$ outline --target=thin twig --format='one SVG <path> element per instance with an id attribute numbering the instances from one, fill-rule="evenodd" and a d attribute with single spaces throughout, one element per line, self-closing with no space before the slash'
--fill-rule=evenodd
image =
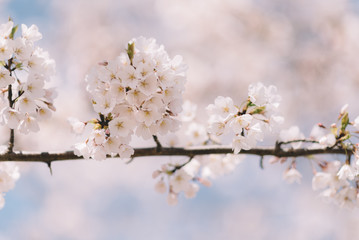
<path id="1" fill-rule="evenodd" d="M 279 146 L 283 145 L 287 145 L 288 144 L 301 142 L 306 143 L 319 143 L 319 141 L 308 139 L 295 139 L 297 140 L 292 140 L 284 142 L 277 142 L 277 143 Z"/>

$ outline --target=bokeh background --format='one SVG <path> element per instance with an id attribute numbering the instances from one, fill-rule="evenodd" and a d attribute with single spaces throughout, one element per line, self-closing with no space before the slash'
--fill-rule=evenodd
<path id="1" fill-rule="evenodd" d="M 37 24 L 44 37 L 38 44 L 50 53 L 57 66 L 57 75 L 53 82 L 58 88 L 57 111 L 51 120 L 41 123 L 39 133 L 16 137 L 16 149 L 54 151 L 69 150 L 74 143 L 81 140 L 72 134 L 66 120 L 70 115 L 84 121 L 94 116 L 85 87 L 84 78 L 90 67 L 103 60 L 115 58 L 126 46 L 127 41 L 138 36 L 152 37 L 165 46 L 170 55 L 182 55 L 189 67 L 185 98 L 198 104 L 200 113 L 217 95 L 230 96 L 239 103 L 246 97 L 248 84 L 260 81 L 267 85 L 275 84 L 283 98 L 281 110 L 286 119 L 284 127 L 298 125 L 307 136 L 313 125 L 319 122 L 327 124 L 334 122 L 342 105 L 348 103 L 352 118 L 359 115 L 358 97 L 359 83 L 359 11 L 357 1 L 341 0 L 254 0 L 138 0 L 128 1 L 104 0 L 100 1 L 78 0 L 0 0 L 0 19 L 3 24 L 11 16 L 17 24 Z M 241 163 L 233 173 L 215 180 L 211 188 L 201 187 L 196 198 L 189 200 L 181 197 L 178 206 L 167 206 L 166 197 L 155 192 L 151 174 L 166 158 L 140 158 L 128 165 L 117 159 L 110 159 L 103 162 L 87 161 L 70 161 L 54 163 L 52 177 L 46 165 L 41 163 L 21 164 L 22 175 L 15 188 L 6 194 L 6 205 L 0 212 L 0 240 L 23 239 L 224 239 L 357 239 L 359 235 L 358 211 L 342 209 L 324 202 L 311 189 L 312 171 L 308 160 L 298 159 L 298 168 L 304 176 L 301 184 L 290 185 L 281 180 L 285 165 L 270 165 L 265 158 L 264 170 L 259 169 L 259 159 L 251 157 Z M 4 128 L 1 133 L 1 142 L 6 143 L 8 133 Z M 135 142 L 136 145 L 151 145 L 153 142 Z M 264 144 L 273 144 L 273 138 Z"/>

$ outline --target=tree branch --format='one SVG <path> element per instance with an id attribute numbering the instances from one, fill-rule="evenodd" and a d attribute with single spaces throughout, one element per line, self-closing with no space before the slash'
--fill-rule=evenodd
<path id="1" fill-rule="evenodd" d="M 145 148 L 135 148 L 133 158 L 151 156 L 187 156 L 192 157 L 200 155 L 219 154 L 224 154 L 233 153 L 232 147 L 218 146 L 200 146 L 198 147 L 174 148 L 162 147 L 159 153 L 157 147 Z M 248 150 L 243 150 L 238 153 L 241 154 L 245 154 L 261 156 L 292 157 L 298 157 L 322 154 L 333 154 L 352 155 L 354 151 L 340 148 L 309 149 L 305 148 L 295 149 L 287 149 L 262 147 Z M 52 153 L 47 152 L 35 153 L 36 152 L 26 153 L 19 152 L 5 153 L 0 156 L 0 161 L 38 162 L 43 162 L 49 164 L 55 161 L 74 160 L 81 160 L 83 157 L 76 156 L 73 151 L 66 151 L 68 152 Z"/>

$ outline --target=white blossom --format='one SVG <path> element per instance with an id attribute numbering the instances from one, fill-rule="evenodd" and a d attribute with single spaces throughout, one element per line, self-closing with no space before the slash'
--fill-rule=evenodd
<path id="1" fill-rule="evenodd" d="M 11 108 L 2 108 L 2 117 L 1 121 L 2 124 L 26 134 L 31 131 L 35 132 L 39 130 L 38 121 L 44 119 L 49 118 L 51 114 L 50 110 L 56 111 L 53 102 L 55 94 L 53 89 L 48 89 L 45 82 L 50 80 L 55 71 L 55 62 L 50 58 L 48 53 L 34 44 L 35 41 L 41 39 L 42 35 L 38 30 L 37 26 L 33 25 L 29 28 L 25 25 L 21 25 L 22 32 L 21 36 L 16 37 L 16 29 L 12 21 L 0 26 L 0 61 L 4 61 L 4 64 L 0 65 L 0 88 L 6 88 L 7 92 L 3 90 L 3 96 L 5 100 L 11 95 Z"/>
<path id="2" fill-rule="evenodd" d="M 1 162 L 0 165 L 0 209 L 4 207 L 5 201 L 4 197 L 5 193 L 14 188 L 15 184 L 15 182 L 19 179 L 20 175 L 18 166 L 15 163 L 11 162 Z"/>
<path id="3" fill-rule="evenodd" d="M 326 188 L 331 185 L 332 177 L 330 173 L 321 172 L 317 172 L 314 176 L 312 180 L 312 187 L 314 191 Z"/>
<path id="4" fill-rule="evenodd" d="M 171 206 L 177 205 L 178 203 L 178 199 L 177 194 L 173 193 L 169 193 L 167 197 L 167 203 Z"/>
<path id="5" fill-rule="evenodd" d="M 42 34 L 38 31 L 38 27 L 36 25 L 32 25 L 28 28 L 25 24 L 21 24 L 22 33 L 22 37 L 27 40 L 31 42 L 34 42 L 40 40 L 42 38 Z"/>
<path id="6" fill-rule="evenodd" d="M 283 179 L 287 181 L 288 183 L 292 183 L 295 182 L 300 183 L 302 176 L 299 171 L 295 168 L 291 167 L 284 171 L 283 175 Z"/>
<path id="7" fill-rule="evenodd" d="M 131 119 L 118 117 L 110 121 L 109 126 L 110 132 L 113 133 L 114 136 L 118 136 L 125 137 L 131 133 L 134 126 L 133 121 L 133 119 L 131 122 Z"/>
<path id="8" fill-rule="evenodd" d="M 244 115 L 237 116 L 232 119 L 230 123 L 230 126 L 234 132 L 234 133 L 241 134 L 243 130 L 243 128 L 247 128 L 251 123 L 253 119 L 253 116 L 249 114 L 242 114 Z"/>
<path id="9" fill-rule="evenodd" d="M 215 104 L 211 104 L 207 107 L 207 111 L 211 114 L 218 115 L 222 117 L 222 118 L 226 118 L 228 115 L 235 114 L 239 111 L 238 110 L 235 106 L 234 107 L 233 100 L 229 97 L 218 96 L 215 100 Z"/>
<path id="10" fill-rule="evenodd" d="M 14 83 L 15 79 L 14 77 L 10 76 L 10 75 L 9 71 L 4 69 L 0 68 L 0 88 L 4 88 L 13 83 Z"/>
<path id="11" fill-rule="evenodd" d="M 340 169 L 337 174 L 337 175 L 340 180 L 344 180 L 346 179 L 350 180 L 354 180 L 355 176 L 355 173 L 353 168 L 348 164 L 344 164 Z"/>
<path id="12" fill-rule="evenodd" d="M 18 129 L 21 132 L 19 133 L 28 134 L 30 131 L 35 132 L 36 132 L 40 130 L 38 123 L 34 117 L 26 113 L 24 118 L 20 123 Z"/>
<path id="13" fill-rule="evenodd" d="M 325 147 L 331 147 L 335 145 L 336 143 L 336 138 L 334 134 L 330 133 L 328 134 L 327 134 L 323 136 L 319 139 L 319 144 L 320 144 Z"/>
<path id="14" fill-rule="evenodd" d="M 155 184 L 155 188 L 156 192 L 163 194 L 164 193 L 168 190 L 167 189 L 164 181 L 162 179 L 160 180 Z"/>
<path id="15" fill-rule="evenodd" d="M 216 178 L 225 174 L 231 173 L 242 160 L 244 156 L 242 155 L 241 155 L 228 154 L 223 157 L 222 155 L 210 155 L 207 163 L 205 163 L 202 172 L 202 177 L 207 178 Z"/>
<path id="16" fill-rule="evenodd" d="M 72 128 L 72 131 L 77 134 L 82 134 L 84 130 L 85 126 L 85 123 L 78 120 L 78 119 L 71 117 L 70 117 L 67 119 L 70 124 Z"/>
<path id="17" fill-rule="evenodd" d="M 192 176 L 186 171 L 182 168 L 182 169 L 176 171 L 172 177 L 171 175 L 170 184 L 171 188 L 173 192 L 178 193 L 182 191 L 187 191 L 190 186 L 190 180 L 192 180 L 193 176 Z"/>
<path id="18" fill-rule="evenodd" d="M 185 197 L 188 198 L 194 198 L 196 195 L 199 189 L 199 185 L 192 182 L 193 183 L 190 183 L 188 187 L 184 193 L 185 193 Z"/>
<path id="19" fill-rule="evenodd" d="M 335 197 L 336 197 L 337 204 L 341 207 L 352 209 L 357 206 L 357 189 L 356 189 L 352 187 L 345 187 L 341 189 Z"/>
<path id="20" fill-rule="evenodd" d="M 294 141 L 296 140 L 300 140 L 304 139 L 304 134 L 302 133 L 301 132 L 298 126 L 293 126 L 286 130 L 283 130 L 280 132 L 279 139 L 284 142 Z M 292 145 L 291 146 L 296 149 L 301 147 L 302 143 L 300 142 L 294 142 L 290 144 Z"/>
<path id="21" fill-rule="evenodd" d="M 207 132 L 205 127 L 203 125 L 193 122 L 188 126 L 186 133 L 190 140 L 190 145 L 194 145 L 203 144 L 208 138 Z"/>
<path id="22" fill-rule="evenodd" d="M 354 125 L 353 125 L 358 131 L 359 129 L 359 116 L 357 117 L 356 117 L 354 121 Z"/>

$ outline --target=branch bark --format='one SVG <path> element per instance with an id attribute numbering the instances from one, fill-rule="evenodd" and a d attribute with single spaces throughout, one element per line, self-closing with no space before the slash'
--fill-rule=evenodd
<path id="1" fill-rule="evenodd" d="M 200 155 L 219 154 L 224 154 L 233 153 L 232 147 L 218 146 L 201 146 L 199 147 L 175 148 L 162 147 L 160 152 L 157 147 L 143 148 L 135 148 L 133 158 L 151 156 L 187 156 L 192 157 Z M 353 154 L 352 150 L 347 150 L 340 148 L 309 149 L 305 148 L 295 149 L 287 149 L 264 147 L 247 150 L 243 150 L 238 153 L 243 154 L 256 155 L 261 157 L 265 156 L 288 157 L 298 157 L 322 154 L 332 154 L 351 155 Z M 0 161 L 38 162 L 43 162 L 49 165 L 53 162 L 57 161 L 74 160 L 81 160 L 83 157 L 76 156 L 73 151 L 67 151 L 58 153 L 42 152 L 38 153 L 34 152 L 28 153 L 19 152 L 5 153 L 0 155 Z"/>

